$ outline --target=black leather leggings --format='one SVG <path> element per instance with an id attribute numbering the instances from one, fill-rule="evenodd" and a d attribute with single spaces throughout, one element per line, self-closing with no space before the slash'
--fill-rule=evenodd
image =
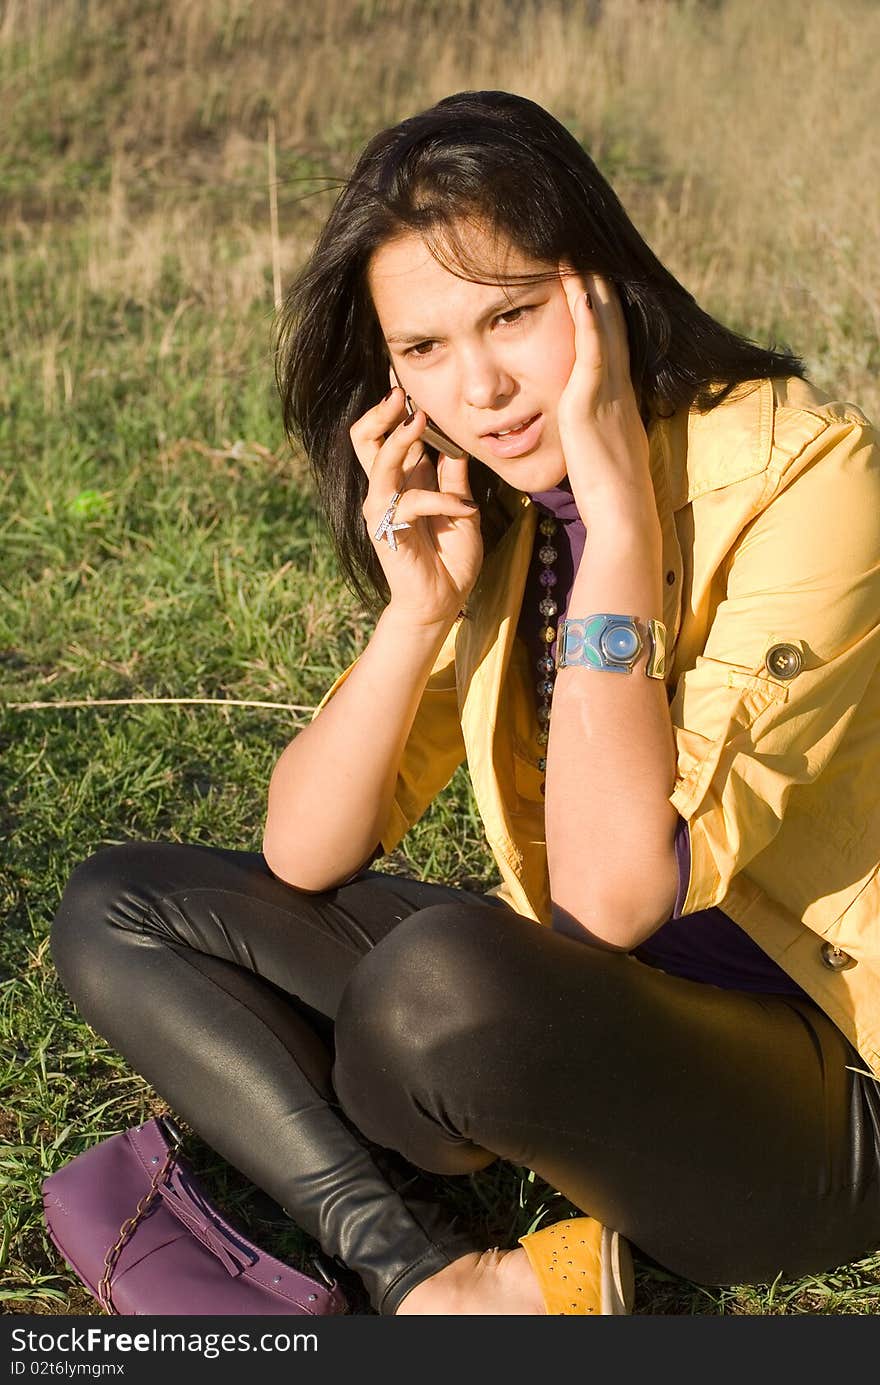
<path id="1" fill-rule="evenodd" d="M 83 1015 L 216 1151 L 277 1201 L 323 1248 L 360 1275 L 378 1312 L 392 1315 L 411 1287 L 467 1251 L 485 1249 L 432 1198 L 419 1171 L 465 1175 L 501 1158 L 527 1168 L 677 1274 L 705 1284 L 761 1282 L 818 1271 L 859 1258 L 880 1244 L 880 1101 L 862 1061 L 824 1014 L 807 1000 L 739 993 L 667 975 L 623 954 L 604 951 L 552 932 L 479 895 L 369 871 L 325 895 L 306 895 L 276 880 L 259 854 L 162 843 L 105 848 L 73 872 L 52 930 L 52 953 L 62 981 Z"/>

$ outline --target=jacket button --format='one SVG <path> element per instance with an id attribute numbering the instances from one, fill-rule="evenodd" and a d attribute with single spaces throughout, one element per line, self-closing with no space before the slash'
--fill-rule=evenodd
<path id="1" fill-rule="evenodd" d="M 839 971 L 855 964 L 854 959 L 844 951 L 829 942 L 825 942 L 821 948 L 821 955 L 823 964 L 833 971 Z"/>
<path id="2" fill-rule="evenodd" d="M 766 656 L 766 665 L 769 671 L 778 678 L 787 679 L 794 678 L 801 670 L 803 666 L 803 658 L 799 650 L 792 644 L 781 643 L 771 647 Z"/>

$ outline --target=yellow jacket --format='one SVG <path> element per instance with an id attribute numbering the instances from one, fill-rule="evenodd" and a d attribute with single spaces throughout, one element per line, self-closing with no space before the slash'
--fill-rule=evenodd
<path id="1" fill-rule="evenodd" d="M 666 682 L 678 751 L 677 775 L 671 801 L 689 826 L 693 864 L 683 914 L 719 905 L 818 1002 L 880 1078 L 880 456 L 869 421 L 852 405 L 830 401 L 813 387 L 795 378 L 760 382 L 704 415 L 684 410 L 650 428 L 651 470 L 663 538 L 664 612 L 670 647 Z M 466 758 L 479 811 L 503 880 L 497 892 L 518 911 L 546 925 L 551 921 L 532 671 L 516 629 L 538 515 L 527 495 L 499 486 L 511 523 L 498 547 L 487 557 L 468 603 L 469 618 L 457 620 L 434 666 L 403 755 L 393 806 L 381 836 L 385 851 L 391 851 Z M 330 688 L 322 707 L 351 670 Z"/>

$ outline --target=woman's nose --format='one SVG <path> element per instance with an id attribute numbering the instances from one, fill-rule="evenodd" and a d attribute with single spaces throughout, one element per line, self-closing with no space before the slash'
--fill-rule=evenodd
<path id="1" fill-rule="evenodd" d="M 515 381 L 508 371 L 503 368 L 501 364 L 490 357 L 486 356 L 478 358 L 471 358 L 462 365 L 462 396 L 465 402 L 474 409 L 487 410 L 502 404 L 515 393 Z"/>

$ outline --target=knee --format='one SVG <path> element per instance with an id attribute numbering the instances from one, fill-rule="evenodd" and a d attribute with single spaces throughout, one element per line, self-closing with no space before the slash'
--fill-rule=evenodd
<path id="1" fill-rule="evenodd" d="M 110 926 L 124 923 L 127 917 L 143 916 L 143 908 L 138 909 L 133 889 L 137 877 L 139 844 L 133 843 L 103 848 L 77 866 L 69 878 L 51 928 L 50 947 L 56 970 L 66 990 L 73 996 L 87 987 L 88 976 L 95 970 L 95 961 L 105 952 Z"/>
<path id="2" fill-rule="evenodd" d="M 137 876 L 141 845 L 132 843 L 106 847 L 87 858 L 73 870 L 65 887 L 53 927 L 53 937 L 69 930 L 71 926 L 86 920 L 105 920 L 112 911 L 112 906 L 123 897 Z"/>
<path id="3" fill-rule="evenodd" d="M 479 905 L 442 905 L 426 908 L 404 920 L 357 964 L 343 992 L 336 1022 L 336 1052 L 343 1067 L 394 1074 L 395 1080 L 404 1080 L 407 1070 L 425 1076 L 435 1056 L 448 1065 L 451 1050 L 468 1045 L 476 1032 L 485 1033 L 499 1012 L 510 1015 L 497 963 L 508 922 L 502 911 Z"/>

